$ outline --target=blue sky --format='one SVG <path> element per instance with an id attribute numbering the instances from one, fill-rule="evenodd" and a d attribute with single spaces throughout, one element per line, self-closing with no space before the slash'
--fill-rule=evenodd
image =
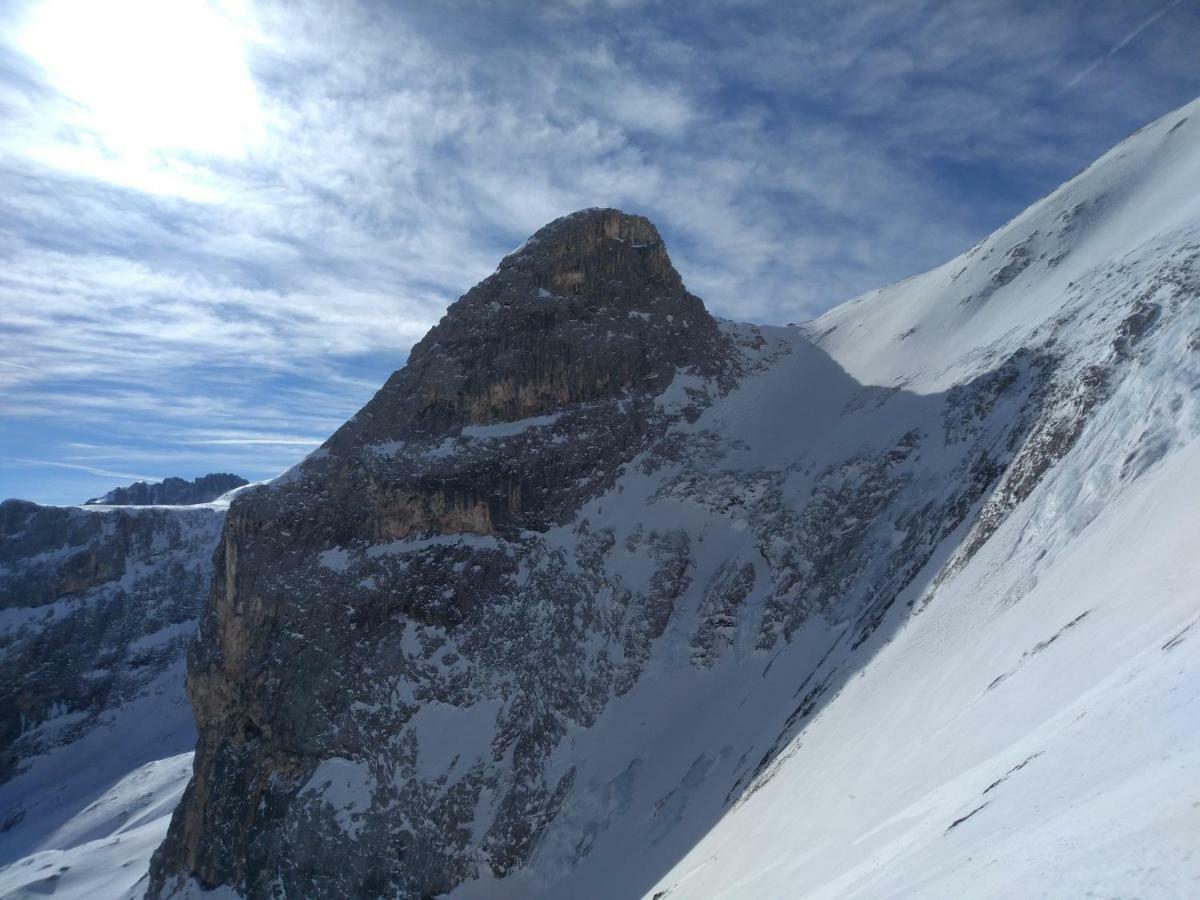
<path id="1" fill-rule="evenodd" d="M 46 0 L 0 6 L 0 495 L 71 504 L 130 480 L 221 471 L 266 478 L 298 460 L 365 402 L 448 305 L 541 224 L 580 207 L 608 204 L 651 216 L 686 281 L 717 315 L 763 322 L 801 321 L 861 292 L 935 266 L 961 251 L 1068 178 L 1130 132 L 1200 94 L 1200 2 L 974 1 L 825 2 L 299 3 Z"/>

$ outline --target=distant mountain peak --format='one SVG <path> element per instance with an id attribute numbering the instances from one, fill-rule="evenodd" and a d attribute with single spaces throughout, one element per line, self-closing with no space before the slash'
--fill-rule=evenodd
<path id="1" fill-rule="evenodd" d="M 139 481 L 127 486 L 116 488 L 101 496 L 87 500 L 84 505 L 142 506 L 147 505 L 190 505 L 211 502 L 229 491 L 249 483 L 245 478 L 231 473 L 211 473 L 189 481 L 176 477 L 169 477 L 160 482 Z"/>

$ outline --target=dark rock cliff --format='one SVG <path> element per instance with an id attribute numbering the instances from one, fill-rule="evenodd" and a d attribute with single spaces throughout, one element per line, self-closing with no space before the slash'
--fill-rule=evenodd
<path id="1" fill-rule="evenodd" d="M 644 218 L 599 208 L 564 217 L 541 230 L 450 308 L 373 400 L 304 463 L 269 487 L 253 490 L 234 501 L 216 560 L 218 577 L 190 663 L 189 688 L 201 732 L 194 778 L 156 861 L 152 893 L 161 893 L 176 873 L 194 874 L 204 884 L 233 883 L 261 897 L 277 879 L 309 895 L 429 894 L 446 889 L 474 872 L 472 844 L 482 843 L 491 868 L 500 874 L 521 864 L 544 824 L 553 818 L 572 779 L 544 773 L 546 753 L 559 741 L 567 720 L 590 722 L 613 690 L 631 684 L 685 577 L 686 548 L 655 537 L 650 546 L 662 572 L 655 589 L 666 612 L 653 613 L 631 596 L 618 628 L 631 653 L 621 666 L 605 665 L 593 674 L 570 655 L 597 617 L 581 587 L 562 580 L 530 535 L 569 521 L 583 502 L 608 490 L 621 468 L 677 419 L 694 417 L 709 395 L 697 389 L 668 411 L 655 401 L 680 375 L 720 391 L 738 369 L 733 344 L 681 281 L 655 228 Z M 294 799 L 322 759 L 374 757 L 391 772 L 411 770 L 413 753 L 403 736 L 422 696 L 459 707 L 494 699 L 505 701 L 491 761 L 477 761 L 456 785 L 400 778 L 360 851 L 346 855 L 335 848 L 336 824 Z M 563 592 L 554 625 L 564 653 L 549 645 L 520 649 L 532 632 L 536 605 L 518 601 L 518 571 L 532 568 L 545 589 Z M 364 556 L 365 549 L 449 535 L 473 536 L 485 543 L 430 543 L 411 554 Z M 462 816 L 485 792 L 494 796 L 492 823 L 475 837 Z M 417 683 L 416 696 L 381 704 L 381 692 L 409 691 Z M 309 845 L 298 855 L 284 849 L 296 839 Z M 423 658 L 408 645 L 425 642 Z"/>

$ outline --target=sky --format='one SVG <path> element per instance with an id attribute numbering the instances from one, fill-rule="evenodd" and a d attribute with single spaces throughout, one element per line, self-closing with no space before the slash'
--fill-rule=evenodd
<path id="1" fill-rule="evenodd" d="M 0 496 L 73 504 L 129 481 L 230 471 L 255 479 L 272 477 L 310 452 L 371 396 L 446 308 L 542 224 L 579 208 L 610 205 L 651 217 L 688 286 L 719 316 L 765 323 L 802 322 L 856 295 L 948 261 L 1067 179 L 1135 129 L 1200 95 L 1200 0 L 1054 0 L 731 2 L 263 2 L 188 0 L 6 0 L 0 4 Z"/>

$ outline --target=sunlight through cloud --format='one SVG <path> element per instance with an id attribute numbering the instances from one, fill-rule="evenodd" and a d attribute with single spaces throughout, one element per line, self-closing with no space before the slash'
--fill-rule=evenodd
<path id="1" fill-rule="evenodd" d="M 120 0 L 103 4 L 78 0 L 48 0 L 34 8 L 18 41 L 21 47 L 45 72 L 51 84 L 77 105 L 76 124 L 94 136 L 103 155 L 154 164 L 156 155 L 171 154 L 240 158 L 263 137 L 263 122 L 256 88 L 247 63 L 247 38 L 251 32 L 245 15 L 234 7 L 193 0 L 166 3 L 153 0 Z"/>

